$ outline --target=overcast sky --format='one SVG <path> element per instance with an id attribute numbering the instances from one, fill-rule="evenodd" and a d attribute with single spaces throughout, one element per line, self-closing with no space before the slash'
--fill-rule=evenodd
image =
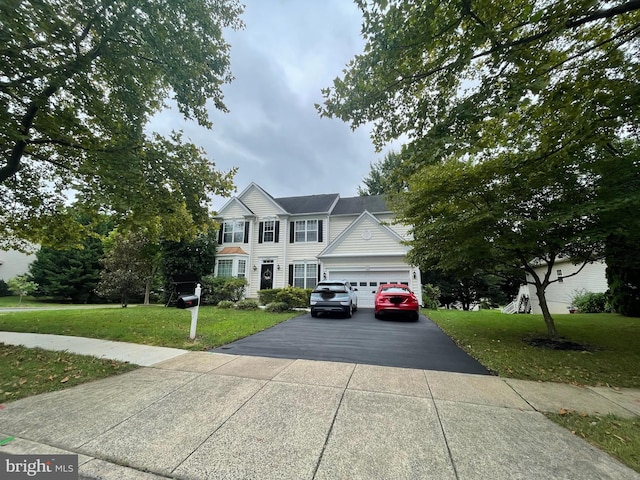
<path id="1" fill-rule="evenodd" d="M 239 193 L 251 182 L 255 182 L 275 197 L 294 196 L 337 192 L 343 197 L 357 196 L 357 188 L 370 171 L 370 164 L 383 158 L 385 152 L 375 153 L 367 127 L 352 131 L 349 125 L 337 119 L 320 118 L 313 104 L 322 102 L 321 89 L 330 86 L 354 55 L 362 52 L 364 43 L 360 35 L 361 12 L 351 0 L 243 0 L 246 7 L 242 17 L 246 25 L 244 30 L 227 33 L 225 37 L 231 45 L 231 62 L 234 81 L 224 87 L 225 103 L 230 111 L 226 113 L 210 110 L 214 125 L 213 130 L 202 129 L 194 122 L 184 122 L 176 110 L 166 111 L 154 118 L 150 128 L 165 134 L 172 129 L 182 129 L 192 142 L 203 147 L 219 169 L 239 168 L 234 182 Z M 218 209 L 225 203 L 225 199 L 216 199 L 214 208 Z"/>

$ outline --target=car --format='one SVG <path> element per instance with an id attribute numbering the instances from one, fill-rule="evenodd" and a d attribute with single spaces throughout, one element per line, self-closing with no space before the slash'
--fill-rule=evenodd
<path id="1" fill-rule="evenodd" d="M 388 315 L 407 316 L 412 320 L 417 321 L 419 317 L 419 300 L 406 284 L 381 284 L 375 292 L 375 298 L 374 302 L 375 310 L 375 318 L 380 318 Z"/>
<path id="2" fill-rule="evenodd" d="M 312 317 L 316 317 L 321 313 L 341 313 L 350 318 L 357 309 L 357 288 L 354 288 L 347 280 L 323 280 L 318 283 L 313 290 L 310 297 L 310 308 Z"/>

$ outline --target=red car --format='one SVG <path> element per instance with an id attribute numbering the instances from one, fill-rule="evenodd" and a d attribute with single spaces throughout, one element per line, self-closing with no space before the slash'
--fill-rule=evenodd
<path id="1" fill-rule="evenodd" d="M 380 318 L 384 315 L 407 315 L 412 320 L 417 321 L 419 317 L 419 303 L 417 298 L 407 285 L 401 284 L 381 284 L 378 289 L 375 296 L 375 317 Z"/>

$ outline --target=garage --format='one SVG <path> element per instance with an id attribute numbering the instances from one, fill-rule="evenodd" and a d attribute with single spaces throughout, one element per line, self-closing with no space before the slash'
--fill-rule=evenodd
<path id="1" fill-rule="evenodd" d="M 410 285 L 410 270 L 401 270 L 375 271 L 358 270 L 331 271 L 327 278 L 344 279 L 350 282 L 354 287 L 358 289 L 358 308 L 374 308 L 374 302 L 375 292 L 380 284 L 387 283 L 402 283 Z"/>

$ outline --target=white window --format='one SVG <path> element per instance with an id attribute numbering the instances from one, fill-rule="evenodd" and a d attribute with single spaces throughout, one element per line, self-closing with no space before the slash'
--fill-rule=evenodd
<path id="1" fill-rule="evenodd" d="M 293 274 L 293 286 L 301 288 L 311 288 L 315 287 L 317 280 L 317 264 L 294 263 Z"/>
<path id="2" fill-rule="evenodd" d="M 232 221 L 224 221 L 223 240 L 224 243 L 242 243 L 244 239 L 244 232 L 245 224 L 244 220 L 236 220 Z"/>
<path id="3" fill-rule="evenodd" d="M 217 277 L 232 277 L 233 267 L 233 259 L 219 259 L 218 262 Z"/>
<path id="4" fill-rule="evenodd" d="M 237 277 L 242 277 L 242 278 L 246 277 L 246 260 L 239 259 L 238 262 L 238 266 Z"/>
<path id="5" fill-rule="evenodd" d="M 295 242 L 318 242 L 318 220 L 302 220 L 295 222 Z"/>
<path id="6" fill-rule="evenodd" d="M 264 223 L 263 238 L 263 242 L 274 242 L 275 240 L 275 221 L 271 220 L 265 220 Z"/>

